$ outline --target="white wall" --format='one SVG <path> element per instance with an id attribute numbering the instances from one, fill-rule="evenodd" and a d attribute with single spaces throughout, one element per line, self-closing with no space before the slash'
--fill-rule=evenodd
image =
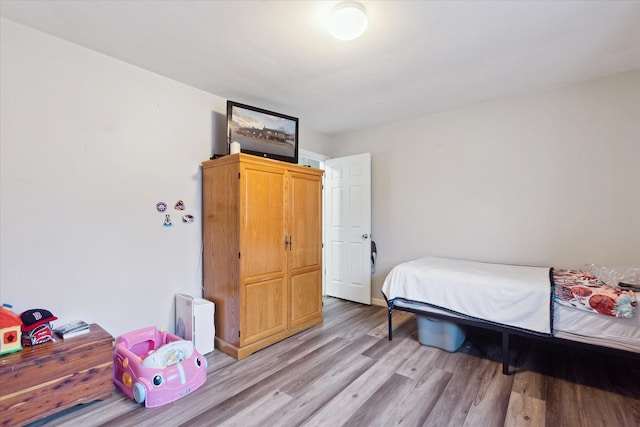
<path id="1" fill-rule="evenodd" d="M 373 236 L 378 248 L 378 269 L 373 279 L 372 296 L 379 299 L 383 279 L 395 264 L 428 254 L 466 259 L 574 268 L 590 263 L 640 265 L 640 70 L 528 96 L 504 99 L 339 136 L 332 141 L 332 156 L 372 152 Z"/>
<path id="2" fill-rule="evenodd" d="M 139 327 L 152 325 L 173 330 L 175 292 L 201 296 L 201 161 L 225 150 L 226 100 L 9 21 L 2 18 L 0 40 L 0 302 L 12 304 L 17 313 L 30 308 L 47 308 L 60 318 L 57 323 L 78 318 L 98 323 L 115 336 Z M 304 149 L 321 146 L 326 137 L 301 128 L 301 144 Z M 186 212 L 195 216 L 195 223 L 185 225 L 173 206 L 178 199 L 185 201 Z M 157 201 L 167 202 L 174 227 L 163 228 L 164 215 L 154 209 Z"/>

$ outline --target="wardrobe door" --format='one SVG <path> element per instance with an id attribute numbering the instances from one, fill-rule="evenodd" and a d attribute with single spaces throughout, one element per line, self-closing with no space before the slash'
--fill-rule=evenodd
<path id="1" fill-rule="evenodd" d="M 288 257 L 289 273 L 289 327 L 318 316 L 322 316 L 322 301 L 321 297 L 322 287 L 322 184 L 320 176 L 291 172 L 289 182 L 288 225 L 289 245 Z"/>
<path id="2" fill-rule="evenodd" d="M 285 181 L 286 177 L 284 168 L 268 168 L 247 164 L 240 167 L 240 254 L 240 346 L 245 345 L 286 329 L 287 325 L 287 300 L 286 277 L 287 258 L 285 240 Z"/>

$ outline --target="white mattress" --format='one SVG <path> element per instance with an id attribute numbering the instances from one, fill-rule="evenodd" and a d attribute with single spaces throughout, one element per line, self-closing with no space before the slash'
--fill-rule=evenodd
<path id="1" fill-rule="evenodd" d="M 638 314 L 629 319 L 618 318 L 580 310 L 558 304 L 554 308 L 554 336 L 565 339 L 636 352 L 640 352 L 640 318 Z M 640 307 L 640 302 L 638 294 L 635 295 Z"/>
<path id="2" fill-rule="evenodd" d="M 547 334 L 551 334 L 550 309 L 551 291 L 550 287 L 549 268 L 494 264 L 433 257 L 425 257 L 398 265 L 388 274 L 381 291 L 389 301 L 399 298 L 410 301 L 423 302 L 468 316 L 530 331 Z"/>

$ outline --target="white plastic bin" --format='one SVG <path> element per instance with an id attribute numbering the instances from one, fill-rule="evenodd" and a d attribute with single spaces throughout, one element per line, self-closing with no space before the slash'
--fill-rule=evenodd
<path id="1" fill-rule="evenodd" d="M 204 355 L 214 351 L 215 328 L 214 317 L 215 306 L 213 302 L 200 298 L 196 298 L 183 294 L 176 294 L 176 335 L 191 341 L 199 352 Z"/>
<path id="2" fill-rule="evenodd" d="M 466 339 L 466 333 L 463 327 L 453 322 L 430 318 L 424 315 L 417 314 L 418 334 L 419 342 L 423 345 L 434 347 L 450 352 L 456 352 Z"/>

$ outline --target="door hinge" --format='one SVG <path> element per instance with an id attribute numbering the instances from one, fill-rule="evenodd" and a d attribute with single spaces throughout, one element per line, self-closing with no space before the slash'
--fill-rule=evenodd
<path id="1" fill-rule="evenodd" d="M 241 177 L 241 173 L 239 171 L 238 173 L 238 179 L 242 178 Z"/>
<path id="2" fill-rule="evenodd" d="M 239 330 L 238 333 L 238 338 L 240 338 L 241 334 Z"/>
<path id="3" fill-rule="evenodd" d="M 240 260 L 241 256 L 241 254 L 239 251 L 238 253 L 238 257 Z"/>

